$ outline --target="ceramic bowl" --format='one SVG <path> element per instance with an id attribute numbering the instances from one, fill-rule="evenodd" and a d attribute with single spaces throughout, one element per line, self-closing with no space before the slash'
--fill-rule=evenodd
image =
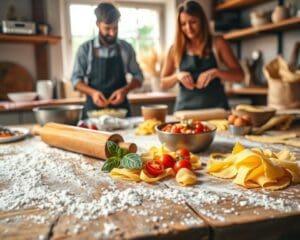
<path id="1" fill-rule="evenodd" d="M 196 153 L 202 151 L 206 150 L 209 147 L 213 140 L 216 132 L 216 126 L 207 122 L 202 121 L 202 124 L 207 126 L 208 128 L 209 126 L 210 131 L 205 132 L 201 133 L 190 134 L 184 133 L 172 133 L 161 130 L 168 124 L 173 124 L 178 123 L 180 122 L 170 122 L 161 124 L 157 126 L 156 127 L 156 132 L 161 143 L 166 145 L 167 148 L 172 151 L 175 151 L 181 148 L 185 148 L 192 152 Z"/>
<path id="2" fill-rule="evenodd" d="M 32 101 L 37 97 L 37 93 L 35 92 L 16 92 L 12 93 L 8 93 L 7 95 L 10 100 L 15 102 L 19 102 Z"/>
<path id="3" fill-rule="evenodd" d="M 233 109 L 232 112 L 234 114 L 238 116 L 249 115 L 251 118 L 251 123 L 253 127 L 258 127 L 263 125 L 264 124 L 275 115 L 276 111 L 276 109 L 270 107 L 264 106 L 255 106 L 256 108 L 260 110 L 261 111 L 255 111 L 257 112 L 246 110 L 237 110 Z"/>
<path id="4" fill-rule="evenodd" d="M 145 121 L 146 120 L 151 119 L 155 119 L 163 123 L 164 123 L 168 112 L 168 106 L 166 105 L 161 104 L 159 105 L 150 105 L 142 106 L 141 109 L 142 115 Z"/>
<path id="5" fill-rule="evenodd" d="M 228 125 L 228 129 L 231 134 L 234 135 L 241 135 L 239 136 L 250 134 L 252 130 L 252 126 L 239 126 L 231 125 L 232 124 Z"/>

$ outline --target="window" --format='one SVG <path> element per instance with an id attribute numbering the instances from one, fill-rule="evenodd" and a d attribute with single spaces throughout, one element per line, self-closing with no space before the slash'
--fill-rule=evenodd
<path id="1" fill-rule="evenodd" d="M 129 4 L 129 3 L 122 2 L 117 5 L 121 13 L 121 18 L 119 24 L 119 29 L 118 36 L 131 44 L 135 50 L 137 55 L 137 59 L 154 50 L 159 52 L 162 48 L 162 41 L 163 37 L 161 33 L 163 32 L 162 27 L 163 25 L 161 15 L 163 6 L 160 4 L 149 4 L 133 3 Z M 69 16 L 71 46 L 69 46 L 68 55 L 69 66 L 73 64 L 73 59 L 79 46 L 85 41 L 93 37 L 97 36 L 98 32 L 96 25 L 96 18 L 94 14 L 94 10 L 99 2 L 91 3 L 79 3 L 77 1 L 73 3 L 71 1 L 68 6 Z"/>

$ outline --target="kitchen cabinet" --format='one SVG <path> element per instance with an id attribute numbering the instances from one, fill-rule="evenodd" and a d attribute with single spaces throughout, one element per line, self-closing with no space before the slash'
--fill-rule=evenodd
<path id="1" fill-rule="evenodd" d="M 257 36 L 263 36 L 263 34 L 273 33 L 277 34 L 278 46 L 277 51 L 278 55 L 283 53 L 282 44 L 282 32 L 287 30 L 294 29 L 299 29 L 300 25 L 300 17 L 292 17 L 281 21 L 277 23 L 269 23 L 262 25 L 254 27 L 250 27 L 229 32 L 223 35 L 226 40 L 234 41 L 239 45 L 241 44 L 240 40 L 243 39 L 252 37 Z M 220 13 L 235 10 L 241 12 L 244 8 L 272 1 L 270 0 L 232 0 L 230 1 L 226 1 L 223 3 L 215 5 L 215 13 Z M 238 52 L 239 57 L 241 52 Z M 279 0 L 278 3 L 283 2 Z M 238 46 L 238 50 L 241 48 Z M 216 20 L 217 22 L 217 17 Z"/>
<path id="2" fill-rule="evenodd" d="M 224 10 L 240 9 L 244 8 L 257 4 L 270 1 L 272 0 L 228 0 L 221 3 L 217 4 L 215 8 L 215 11 L 217 12 L 226 11 Z"/>
<path id="3" fill-rule="evenodd" d="M 36 70 L 36 79 L 49 79 L 49 60 L 48 51 L 49 45 L 56 44 L 60 42 L 61 38 L 60 36 L 42 35 L 20 35 L 0 34 L 0 43 L 27 44 L 34 44 L 34 51 Z M 32 0 L 32 18 L 34 22 L 39 23 L 43 23 L 47 22 L 44 15 L 44 0 Z"/>
<path id="4" fill-rule="evenodd" d="M 0 42 L 11 43 L 21 43 L 40 44 L 57 44 L 61 39 L 61 37 L 59 36 L 38 35 L 14 35 L 4 34 L 0 34 Z"/>
<path id="5" fill-rule="evenodd" d="M 289 30 L 295 30 L 299 29 L 300 25 L 300 17 L 292 17 L 276 23 L 269 23 L 262 25 L 254 27 L 247 27 L 242 29 L 236 30 L 231 31 L 223 34 L 224 38 L 232 43 L 236 45 L 237 53 L 238 57 L 241 58 L 241 48 L 242 40 L 246 39 L 250 39 L 254 37 L 263 37 L 269 34 L 276 34 L 277 44 L 277 54 L 283 54 L 283 32 Z M 273 0 L 227 0 L 222 3 L 216 4 L 214 10 L 216 22 L 218 22 L 217 14 L 225 13 L 228 11 L 234 11 L 241 15 L 242 11 L 248 7 L 257 6 L 267 2 L 271 2 Z M 267 95 L 267 88 L 264 89 L 260 88 L 255 88 L 248 91 L 249 95 L 258 95 L 262 100 L 262 95 Z M 238 95 L 246 95 L 247 89 L 240 89 L 236 93 L 234 89 L 229 91 L 231 95 L 237 94 Z M 278 1 L 279 4 L 285 1 Z"/>
<path id="6" fill-rule="evenodd" d="M 60 36 L 37 35 L 16 35 L 0 34 L 0 43 L 7 43 L 22 44 L 26 43 L 27 44 L 34 44 L 35 57 L 36 73 L 36 78 L 39 79 L 49 79 L 48 48 L 49 44 L 56 44 L 60 42 L 61 38 Z"/>

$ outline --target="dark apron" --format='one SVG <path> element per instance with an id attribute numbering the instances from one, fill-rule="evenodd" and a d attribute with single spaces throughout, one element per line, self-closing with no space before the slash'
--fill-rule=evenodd
<path id="1" fill-rule="evenodd" d="M 229 109 L 228 101 L 222 84 L 220 79 L 216 78 L 211 81 L 207 87 L 203 89 L 199 89 L 195 88 L 191 90 L 186 89 L 180 82 L 179 89 L 179 95 L 176 99 L 175 107 L 175 111 L 182 110 L 202 109 L 207 108 L 214 108 L 221 107 L 219 108 Z M 211 52 L 208 58 L 200 58 L 196 56 L 189 55 L 185 53 L 183 57 L 179 67 L 180 71 L 185 71 L 190 72 L 192 76 L 195 84 L 200 73 L 217 67 L 216 61 L 213 52 Z"/>
<path id="2" fill-rule="evenodd" d="M 93 58 L 91 72 L 89 76 L 89 86 L 102 92 L 107 99 L 109 98 L 114 91 L 125 86 L 127 83 L 125 75 L 121 53 L 119 45 L 117 45 L 117 55 L 113 57 L 104 58 L 97 55 L 94 48 L 93 54 Z M 91 110 L 98 110 L 102 108 L 94 104 L 92 98 L 89 96 L 87 96 L 83 111 L 83 119 L 87 118 L 87 112 Z M 126 97 L 123 103 L 115 106 L 113 105 L 109 105 L 109 108 L 123 108 L 128 110 L 127 117 L 131 115 L 130 106 L 127 97 Z"/>

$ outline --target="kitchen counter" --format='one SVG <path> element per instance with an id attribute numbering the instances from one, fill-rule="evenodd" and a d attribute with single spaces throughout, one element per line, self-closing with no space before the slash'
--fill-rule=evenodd
<path id="1" fill-rule="evenodd" d="M 66 99 L 40 100 L 28 102 L 19 102 L 19 103 L 4 101 L 0 102 L 0 111 L 11 111 L 30 110 L 35 107 L 42 106 L 52 106 L 68 104 L 83 104 L 86 98 L 68 98 Z M 166 102 L 174 102 L 176 98 L 176 94 L 169 92 L 148 92 L 146 93 L 131 93 L 128 95 L 128 99 L 131 104 L 140 104 L 138 103 L 148 104 Z M 247 95 L 260 96 L 258 95 L 267 96 L 267 88 L 259 87 L 250 87 L 248 88 L 230 89 L 226 90 L 227 94 L 232 96 L 239 95 Z"/>
<path id="2" fill-rule="evenodd" d="M 101 172 L 103 161 L 50 147 L 43 143 L 38 136 L 28 138 L 19 142 L 1 145 L 0 166 L 0 201 L 0 239 L 140 239 L 212 239 L 300 239 L 300 184 L 294 184 L 282 190 L 272 192 L 259 189 L 247 189 L 233 184 L 231 180 L 219 179 L 205 173 L 205 164 L 210 153 L 214 152 L 229 153 L 237 140 L 247 147 L 271 148 L 274 152 L 288 147 L 278 144 L 263 144 L 250 141 L 242 137 L 234 137 L 225 132 L 218 132 L 212 145 L 208 150 L 199 154 L 204 165 L 197 173 L 199 180 L 197 184 L 191 187 L 180 187 L 172 177 L 157 184 L 136 183 L 113 179 L 106 173 Z M 161 146 L 156 135 L 135 136 L 132 129 L 118 131 L 126 141 L 137 143 L 140 153 L 152 146 Z M 288 148 L 295 153 L 298 160 L 300 159 L 300 148 Z"/>
<path id="3" fill-rule="evenodd" d="M 76 104 L 82 104 L 85 102 L 85 98 L 67 98 L 65 99 L 41 100 L 25 102 L 12 102 L 6 101 L 0 102 L 0 125 L 14 124 L 18 124 L 35 123 L 36 121 L 32 110 L 34 107 L 51 106 L 67 105 Z M 141 106 L 147 104 L 164 104 L 168 105 L 169 114 L 172 114 L 176 97 L 175 93 L 163 92 L 151 92 L 147 93 L 132 93 L 128 95 L 128 97 L 131 107 L 132 116 L 141 116 Z"/>
<path id="4" fill-rule="evenodd" d="M 35 107 L 44 106 L 51 106 L 75 104 L 83 104 L 85 100 L 85 98 L 68 98 L 64 99 L 42 100 L 31 101 L 29 102 L 11 102 L 7 101 L 3 102 L 0 102 L 0 111 L 15 111 L 30 110 Z M 176 96 L 174 93 L 164 92 L 150 92 L 148 93 L 138 93 L 130 94 L 128 95 L 128 99 L 131 104 L 144 103 L 150 104 L 153 103 L 158 103 L 166 101 L 175 101 Z"/>

